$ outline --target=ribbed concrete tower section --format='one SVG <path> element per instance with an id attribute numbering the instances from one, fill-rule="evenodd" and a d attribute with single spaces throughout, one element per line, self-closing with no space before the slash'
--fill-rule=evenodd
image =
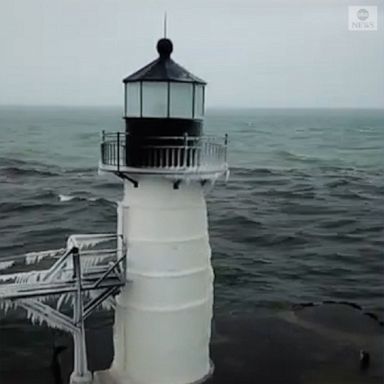
<path id="1" fill-rule="evenodd" d="M 213 273 L 211 265 L 211 252 L 209 244 L 206 206 L 203 189 L 198 181 L 180 185 L 180 189 L 174 189 L 172 183 L 167 180 L 148 177 L 142 177 L 140 181 L 140 188 L 135 188 L 126 181 L 124 199 L 119 207 L 122 225 L 121 231 L 127 246 L 128 258 L 127 267 L 129 283 L 117 299 L 114 334 L 115 356 L 113 367 L 119 375 L 129 379 L 126 383 L 189 383 L 197 381 L 208 375 L 210 371 L 209 349 L 213 296 Z"/>
<path id="2" fill-rule="evenodd" d="M 211 373 L 213 368 L 209 355 L 213 297 L 213 274 L 208 232 L 207 212 L 204 192 L 212 186 L 218 177 L 227 173 L 227 137 L 218 138 L 203 135 L 203 127 L 205 92 L 205 82 L 184 69 L 170 58 L 173 46 L 169 39 L 160 39 L 157 46 L 159 57 L 138 71 L 124 79 L 125 95 L 125 132 L 102 133 L 100 171 L 113 173 L 124 181 L 124 198 L 118 205 L 118 247 L 125 256 L 126 283 L 116 299 L 114 334 L 114 358 L 111 370 L 95 374 L 95 382 L 113 384 L 185 384 L 203 382 Z"/>

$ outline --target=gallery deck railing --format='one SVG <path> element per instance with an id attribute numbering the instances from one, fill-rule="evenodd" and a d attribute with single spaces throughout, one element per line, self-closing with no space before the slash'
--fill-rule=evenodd
<path id="1" fill-rule="evenodd" d="M 103 133 L 101 147 L 101 165 L 113 167 L 118 171 L 124 168 L 142 168 L 150 170 L 165 171 L 186 171 L 193 172 L 216 171 L 218 172 L 227 170 L 227 151 L 228 139 L 226 134 L 223 138 L 212 137 L 206 136 L 200 137 L 184 135 L 185 136 L 153 137 L 133 137 L 129 134 L 117 132 L 118 133 Z"/>

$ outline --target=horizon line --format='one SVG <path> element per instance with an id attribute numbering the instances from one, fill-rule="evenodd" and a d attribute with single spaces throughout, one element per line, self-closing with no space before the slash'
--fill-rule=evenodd
<path id="1" fill-rule="evenodd" d="M 225 109 L 230 110 L 384 110 L 384 106 L 382 107 L 377 106 L 367 107 L 343 106 L 337 106 L 333 107 L 327 106 L 293 106 L 295 107 L 289 106 L 234 106 L 219 105 L 213 106 L 206 107 L 206 110 L 221 110 Z M 18 108 L 22 107 L 29 108 L 99 108 L 120 108 L 123 112 L 124 107 L 114 104 L 78 104 L 76 105 L 66 104 L 3 104 L 0 103 L 0 108 L 8 107 L 11 108 L 17 107 Z"/>

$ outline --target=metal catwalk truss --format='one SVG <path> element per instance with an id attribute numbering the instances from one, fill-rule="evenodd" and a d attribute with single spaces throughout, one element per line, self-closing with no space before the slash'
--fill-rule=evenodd
<path id="1" fill-rule="evenodd" d="M 71 377 L 71 383 L 91 383 L 92 378 L 87 366 L 84 320 L 99 306 L 109 309 L 114 307 L 114 297 L 126 283 L 126 248 L 121 237 L 111 234 L 88 234 L 86 235 L 73 235 L 68 238 L 66 249 L 30 253 L 22 256 L 3 259 L 0 263 L 0 270 L 15 268 L 24 270 L 7 274 L 0 274 L 0 313 L 6 314 L 8 310 L 18 307 L 23 308 L 26 312 L 27 316 L 33 323 L 46 324 L 50 327 L 57 328 L 71 333 L 74 340 L 74 370 Z M 29 270 L 32 264 L 36 269 Z M 49 267 L 41 268 L 48 263 Z"/>

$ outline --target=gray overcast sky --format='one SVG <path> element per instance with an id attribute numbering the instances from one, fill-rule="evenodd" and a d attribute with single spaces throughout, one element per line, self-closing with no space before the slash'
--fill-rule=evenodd
<path id="1" fill-rule="evenodd" d="M 164 10 L 168 12 L 168 35 L 174 42 L 173 59 L 208 82 L 207 106 L 261 107 L 384 107 L 384 33 L 383 0 L 204 0 L 166 0 L 0 0 L 0 104 L 107 105 L 123 105 L 123 91 L 121 79 L 156 57 L 155 46 L 157 40 L 162 34 L 162 22 Z M 375 32 L 352 32 L 347 29 L 348 12 L 347 5 L 379 5 L 379 30 Z"/>

